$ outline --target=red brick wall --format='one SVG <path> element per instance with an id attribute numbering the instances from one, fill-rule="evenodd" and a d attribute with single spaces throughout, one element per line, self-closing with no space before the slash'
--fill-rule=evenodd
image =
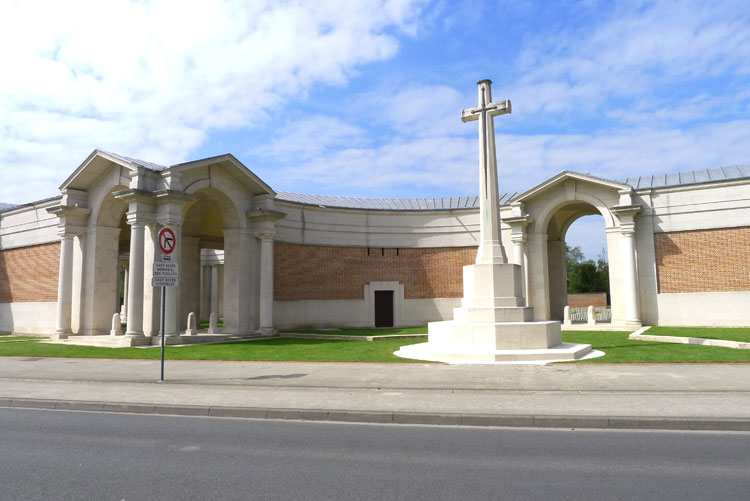
<path id="1" fill-rule="evenodd" d="M 607 293 L 574 293 L 572 294 L 568 294 L 568 305 L 572 308 L 578 308 L 591 306 L 598 307 L 607 307 Z"/>
<path id="2" fill-rule="evenodd" d="M 443 248 L 418 248 L 414 249 L 376 248 L 367 248 L 301 245 L 276 242 L 274 246 L 274 299 L 279 300 L 305 300 L 364 299 L 364 285 L 372 281 L 397 281 L 404 284 L 404 293 L 406 299 L 429 298 L 458 298 L 463 296 L 462 266 L 475 263 L 477 247 Z"/>
<path id="3" fill-rule="evenodd" d="M 750 291 L 750 227 L 662 233 L 654 234 L 658 284 L 659 293 Z"/>
<path id="4" fill-rule="evenodd" d="M 0 303 L 21 302 L 57 302 L 58 277 L 59 269 L 60 243 L 54 243 L 4 250 L 0 250 Z"/>

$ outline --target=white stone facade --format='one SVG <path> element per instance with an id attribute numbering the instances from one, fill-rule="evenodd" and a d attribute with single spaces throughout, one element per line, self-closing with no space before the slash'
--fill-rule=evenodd
<path id="1" fill-rule="evenodd" d="M 373 295 L 363 288 L 361 300 L 274 300 L 274 242 L 341 247 L 394 248 L 432 248 L 477 246 L 480 233 L 477 207 L 403 209 L 393 207 L 367 208 L 341 200 L 341 206 L 301 203 L 279 195 L 230 154 L 165 168 L 96 150 L 61 184 L 61 197 L 0 212 L 0 252 L 60 242 L 57 301 L 14 300 L 9 292 L 3 297 L 3 272 L 0 268 L 0 331 L 55 333 L 59 335 L 109 335 L 113 313 L 122 313 L 128 324 L 122 335 L 137 338 L 155 336 L 159 329 L 160 293 L 151 286 L 151 265 L 159 257 L 155 245 L 156 231 L 166 224 L 176 230 L 180 243 L 177 253 L 182 281 L 167 297 L 167 333 L 175 335 L 185 332 L 189 312 L 205 323 L 214 311 L 226 333 L 273 333 L 275 329 L 299 326 L 373 326 Z M 566 231 L 579 216 L 601 213 L 605 221 L 609 260 L 613 324 L 626 326 L 647 325 L 750 325 L 750 291 L 659 293 L 654 234 L 667 232 L 750 227 L 750 175 L 649 188 L 565 171 L 547 181 L 500 203 L 501 237 L 509 262 L 522 265 L 522 287 L 527 306 L 534 307 L 534 320 L 562 320 L 567 298 L 565 288 L 564 244 Z M 450 319 L 461 298 L 405 299 L 397 280 L 373 285 L 368 290 L 394 290 L 395 326 L 422 325 L 429 321 Z M 127 268 L 127 287 L 122 286 L 122 265 Z"/>

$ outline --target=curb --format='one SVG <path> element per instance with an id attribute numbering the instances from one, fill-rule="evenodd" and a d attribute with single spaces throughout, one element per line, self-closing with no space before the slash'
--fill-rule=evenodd
<path id="1" fill-rule="evenodd" d="M 370 411 L 276 408 L 266 408 L 129 403 L 17 398 L 0 397 L 0 408 L 12 408 L 167 415 L 311 421 L 389 424 L 446 425 L 455 426 L 594 429 L 738 431 L 750 431 L 750 418 L 633 417 L 613 416 L 553 416 L 440 413 L 432 413 L 397 411 Z"/>

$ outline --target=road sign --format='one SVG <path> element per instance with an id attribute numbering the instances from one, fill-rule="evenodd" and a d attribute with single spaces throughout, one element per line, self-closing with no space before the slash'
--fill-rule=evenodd
<path id="1" fill-rule="evenodd" d="M 170 255 L 175 249 L 177 244 L 177 240 L 174 231 L 168 227 L 164 227 L 159 231 L 158 236 L 158 244 L 160 249 L 162 253 L 166 255 Z"/>
<path id="2" fill-rule="evenodd" d="M 177 263 L 169 262 L 153 262 L 153 270 L 152 287 L 170 287 L 178 285 L 179 281 L 179 272 Z"/>

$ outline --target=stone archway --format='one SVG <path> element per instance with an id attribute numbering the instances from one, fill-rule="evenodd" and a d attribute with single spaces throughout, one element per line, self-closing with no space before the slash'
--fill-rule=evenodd
<path id="1" fill-rule="evenodd" d="M 211 313 L 215 313 L 219 319 L 223 321 L 223 297 L 225 245 L 224 231 L 226 219 L 233 220 L 234 207 L 230 200 L 222 193 L 215 189 L 206 188 L 193 192 L 197 199 L 185 205 L 183 219 L 182 252 L 182 274 L 184 282 L 194 285 L 181 288 L 181 312 L 195 312 L 201 321 L 209 321 Z"/>
<path id="2" fill-rule="evenodd" d="M 568 303 L 568 281 L 566 259 L 567 232 L 576 221 L 585 216 L 602 216 L 596 207 L 586 202 L 573 201 L 562 206 L 552 215 L 547 226 L 548 283 L 550 302 L 550 319 L 562 321 L 564 308 Z M 610 242 L 606 241 L 607 253 L 610 253 L 609 246 Z M 606 224 L 603 231 L 607 231 Z"/>
<path id="3" fill-rule="evenodd" d="M 571 172 L 564 172 L 514 198 L 506 222 L 511 228 L 511 236 L 514 246 L 514 260 L 526 262 L 527 301 L 534 309 L 535 320 L 561 319 L 566 294 L 564 237 L 567 230 L 576 219 L 586 214 L 599 214 L 604 218 L 610 269 L 610 293 L 612 308 L 612 323 L 633 326 L 640 324 L 640 312 L 635 251 L 635 215 L 641 207 L 633 204 L 633 188 L 627 185 Z"/>
<path id="4" fill-rule="evenodd" d="M 91 217 L 91 223 L 82 242 L 82 250 L 83 258 L 81 274 L 81 310 L 79 335 L 99 335 L 108 334 L 111 327 L 112 315 L 120 310 L 119 300 L 120 292 L 120 256 L 127 251 L 130 240 L 130 228 L 126 221 L 127 204 L 115 197 L 114 193 L 127 187 L 121 185 L 114 185 L 103 191 L 103 195 L 100 201 L 96 202 Z"/>
<path id="5" fill-rule="evenodd" d="M 222 333 L 248 333 L 257 327 L 257 279 L 255 275 L 253 243 L 246 221 L 235 202 L 225 190 L 216 188 L 207 183 L 199 182 L 185 190 L 196 199 L 184 206 L 183 213 L 183 245 L 182 270 L 184 283 L 194 283 L 193 287 L 181 287 L 181 310 L 186 318 L 187 311 L 199 312 L 201 308 L 201 293 L 207 292 L 201 286 L 201 274 L 204 278 L 204 287 L 213 289 L 217 300 L 210 301 L 211 294 L 209 290 L 209 304 L 220 313 L 224 324 Z M 211 267 L 211 271 L 201 270 L 201 253 L 204 249 L 224 252 L 206 264 Z"/>

